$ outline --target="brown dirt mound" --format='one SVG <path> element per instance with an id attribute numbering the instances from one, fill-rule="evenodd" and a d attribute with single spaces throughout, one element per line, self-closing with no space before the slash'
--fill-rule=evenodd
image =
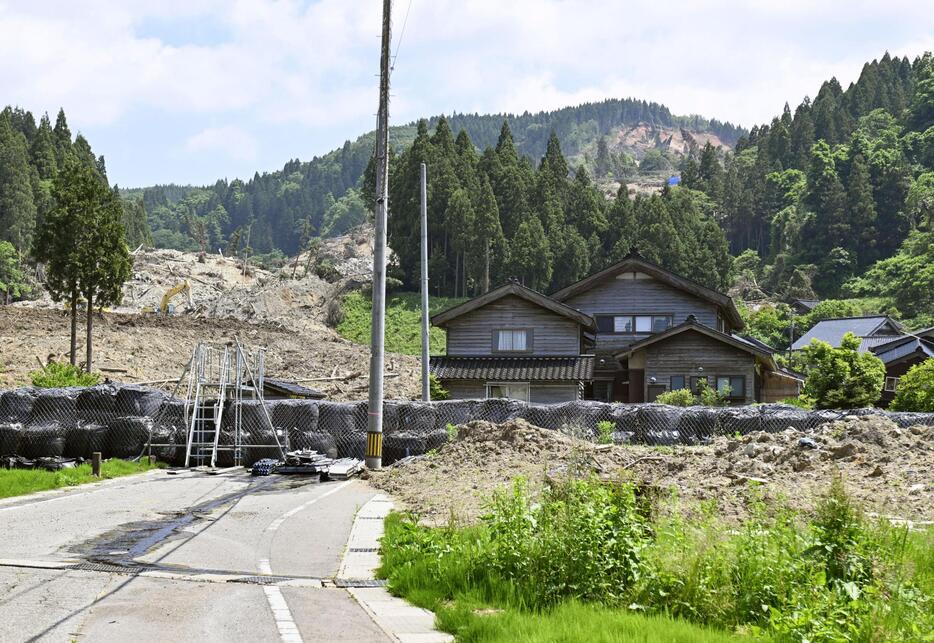
<path id="1" fill-rule="evenodd" d="M 756 432 L 739 438 L 718 437 L 711 445 L 667 447 L 627 446 L 601 447 L 517 420 L 498 425 L 479 421 L 458 427 L 458 437 L 437 452 L 372 475 L 372 484 L 389 492 L 429 522 L 444 522 L 451 517 L 470 522 L 478 518 L 495 489 L 508 485 L 514 477 L 525 476 L 533 493 L 539 491 L 546 477 L 568 473 L 637 480 L 676 493 L 685 512 L 694 513 L 701 503 L 714 503 L 726 518 L 736 520 L 746 516 L 753 495 L 808 512 L 827 489 L 834 472 L 839 472 L 849 493 L 870 513 L 916 521 L 934 520 L 934 502 L 930 493 L 934 482 L 934 428 L 921 426 L 902 429 L 883 416 L 867 416 L 834 422 L 807 433 L 791 429 L 777 433 Z M 758 484 L 760 491 L 752 495 L 750 487 Z"/>

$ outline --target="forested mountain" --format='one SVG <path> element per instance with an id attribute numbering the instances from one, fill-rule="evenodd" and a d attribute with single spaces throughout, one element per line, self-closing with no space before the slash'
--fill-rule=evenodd
<path id="1" fill-rule="evenodd" d="M 899 312 L 909 316 L 934 315 L 934 257 L 931 220 L 934 195 L 934 66 L 930 53 L 914 60 L 886 56 L 865 65 L 858 80 L 844 91 L 835 78 L 824 83 L 813 100 L 806 99 L 792 112 L 788 106 L 768 124 L 757 126 L 738 140 L 734 152 L 726 153 L 707 147 L 685 159 L 681 166 L 683 186 L 703 191 L 710 199 L 742 272 L 768 294 L 780 297 L 834 297 L 854 294 L 888 296 Z"/>
<path id="2" fill-rule="evenodd" d="M 374 148 L 374 133 L 368 133 L 332 152 L 307 162 L 289 161 L 281 171 L 254 175 L 250 181 L 224 180 L 203 188 L 170 185 L 124 191 L 125 195 L 142 198 L 151 222 L 154 243 L 159 246 L 194 249 L 201 245 L 213 249 L 239 246 L 247 243 L 258 252 L 280 251 L 289 254 L 296 252 L 304 236 L 334 236 L 366 220 L 369 204 L 360 197 L 361 180 Z M 580 163 L 604 179 L 619 179 L 641 172 L 670 173 L 695 140 L 710 137 L 731 147 L 745 131 L 735 126 L 695 116 L 674 117 L 665 106 L 631 99 L 615 99 L 547 112 L 491 115 L 457 114 L 444 118 L 452 132 L 463 130 L 479 150 L 496 144 L 504 121 L 509 125 L 517 155 L 538 160 L 544 153 L 552 131 L 577 167 Z M 418 132 L 416 123 L 391 128 L 390 141 L 396 154 L 410 147 Z M 434 117 L 427 125 L 433 131 L 443 117 Z"/>
<path id="3" fill-rule="evenodd" d="M 51 183 L 58 170 L 72 159 L 93 166 L 105 182 L 106 176 L 104 157 L 95 156 L 88 141 L 80 133 L 73 139 L 63 110 L 59 111 L 54 126 L 47 115 L 43 115 L 37 123 L 32 113 L 17 107 L 7 107 L 0 112 L 0 241 L 10 242 L 22 257 L 29 252 L 35 230 L 51 207 Z M 126 203 L 124 216 L 129 244 L 149 243 L 150 239 L 144 210 L 140 204 Z"/>

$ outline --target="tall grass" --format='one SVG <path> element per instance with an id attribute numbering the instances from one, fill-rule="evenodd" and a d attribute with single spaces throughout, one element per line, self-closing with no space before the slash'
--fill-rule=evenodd
<path id="1" fill-rule="evenodd" d="M 393 352 L 416 355 L 420 354 L 421 346 L 420 324 L 421 320 L 420 297 L 419 293 L 397 293 L 387 297 L 386 312 L 386 349 Z M 345 296 L 342 303 L 343 319 L 337 326 L 337 331 L 347 339 L 362 344 L 369 344 L 371 337 L 371 302 L 358 291 L 354 291 Z M 445 332 L 440 328 L 430 327 L 429 342 L 432 354 L 443 354 L 445 350 Z M 462 299 L 431 297 L 429 301 L 430 314 L 433 315 L 463 301 Z"/>
<path id="2" fill-rule="evenodd" d="M 163 466 L 162 464 L 151 465 L 147 462 L 133 462 L 117 459 L 110 459 L 101 463 L 101 478 L 93 477 L 90 464 L 83 464 L 73 468 L 68 468 L 53 472 L 44 470 L 0 469 L 0 498 L 18 496 L 48 490 L 66 487 L 139 473 Z"/>
<path id="3" fill-rule="evenodd" d="M 440 626 L 468 640 L 502 640 L 499 630 L 519 632 L 530 620 L 544 623 L 528 640 L 600 640 L 600 625 L 593 637 L 549 634 L 547 628 L 560 626 L 562 609 L 603 619 L 608 613 L 623 619 L 641 614 L 676 619 L 737 634 L 780 641 L 832 641 L 933 640 L 934 622 L 934 530 L 919 532 L 867 520 L 844 494 L 842 483 L 837 479 L 813 516 L 806 517 L 754 500 L 752 517 L 739 528 L 728 526 L 713 513 L 688 521 L 674 512 L 653 512 L 636 486 L 589 481 L 568 481 L 555 484 L 533 500 L 519 481 L 509 493 L 497 493 L 482 524 L 465 528 L 453 526 L 431 529 L 419 526 L 413 517 L 395 514 L 387 518 L 381 575 L 389 579 L 391 590 L 437 612 Z M 504 609 L 496 618 L 477 615 L 476 609 Z"/>

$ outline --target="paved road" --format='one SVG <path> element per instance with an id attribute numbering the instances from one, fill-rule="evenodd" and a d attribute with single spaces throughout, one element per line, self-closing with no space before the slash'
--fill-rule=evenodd
<path id="1" fill-rule="evenodd" d="M 93 488 L 77 488 L 63 495 L 41 496 L 0 504 L 0 641 L 241 641 L 387 641 L 384 634 L 347 592 L 328 582 L 336 574 L 356 510 L 375 494 L 361 481 L 321 483 L 280 477 L 252 478 L 240 471 L 216 476 L 191 471 L 173 475 L 161 472 L 115 481 Z"/>

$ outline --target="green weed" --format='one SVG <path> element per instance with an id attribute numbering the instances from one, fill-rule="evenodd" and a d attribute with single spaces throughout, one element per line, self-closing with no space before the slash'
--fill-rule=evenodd
<path id="1" fill-rule="evenodd" d="M 154 468 L 162 468 L 163 464 L 150 465 L 148 461 L 134 462 L 117 459 L 111 459 L 101 462 L 101 478 L 94 477 L 91 472 L 91 464 L 84 464 L 54 472 L 42 470 L 0 469 L 0 498 L 24 495 L 36 492 L 72 486 L 144 472 Z"/>

